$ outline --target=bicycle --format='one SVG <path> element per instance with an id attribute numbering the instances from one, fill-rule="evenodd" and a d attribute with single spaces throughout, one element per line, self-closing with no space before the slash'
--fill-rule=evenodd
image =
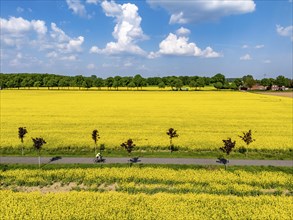
<path id="1" fill-rule="evenodd" d="M 92 161 L 95 163 L 103 163 L 107 160 L 105 158 L 99 157 L 100 158 L 96 158 Z"/>

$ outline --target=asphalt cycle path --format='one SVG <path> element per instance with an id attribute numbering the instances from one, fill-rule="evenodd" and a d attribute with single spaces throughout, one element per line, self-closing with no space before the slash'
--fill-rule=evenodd
<path id="1" fill-rule="evenodd" d="M 185 158 L 145 158 L 143 157 L 138 159 L 136 163 L 147 164 L 181 164 L 192 165 L 190 164 L 197 165 L 222 165 L 218 159 L 207 159 Z M 293 167 L 293 160 L 249 160 L 231 159 L 229 161 L 229 165 L 248 166 L 276 166 Z M 41 157 L 41 162 L 44 166 L 44 164 L 94 164 L 94 158 L 84 157 L 61 157 L 57 156 L 55 157 Z M 38 157 L 19 157 L 11 156 L 7 157 L 2 156 L 0 159 L 0 164 L 38 164 Z M 106 157 L 104 164 L 115 164 L 117 163 L 122 164 L 129 163 L 130 158 L 125 157 L 121 158 Z"/>

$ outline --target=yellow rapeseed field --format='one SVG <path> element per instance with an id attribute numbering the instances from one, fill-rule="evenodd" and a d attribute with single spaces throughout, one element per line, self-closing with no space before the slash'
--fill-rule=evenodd
<path id="1" fill-rule="evenodd" d="M 243 92 L 233 92 L 203 91 L 199 92 L 145 91 L 90 91 L 10 90 L 4 90 L 0 91 L 1 99 L 1 147 L 20 147 L 18 136 L 18 127 L 27 127 L 28 133 L 23 143 L 27 148 L 32 147 L 31 137 L 42 137 L 47 141 L 46 148 L 75 147 L 93 147 L 93 142 L 90 135 L 94 129 L 98 129 L 101 137 L 98 143 L 104 143 L 107 148 L 120 148 L 120 144 L 131 137 L 139 148 L 167 148 L 169 141 L 166 131 L 170 126 L 177 130 L 179 137 L 173 140 L 174 144 L 183 148 L 194 149 L 218 149 L 222 144 L 222 140 L 230 137 L 237 142 L 236 146 L 241 147 L 243 144 L 238 136 L 244 131 L 251 129 L 256 140 L 248 148 L 261 149 L 287 149 L 292 148 L 292 98 L 279 97 Z"/>
<path id="2" fill-rule="evenodd" d="M 221 169 L 212 170 L 202 169 L 178 169 L 143 167 L 133 167 L 123 168 L 114 167 L 110 168 L 75 168 L 47 170 L 19 169 L 0 171 L 0 219 L 6 220 L 15 219 L 139 219 L 158 219 L 162 220 L 175 219 L 189 220 L 200 219 L 292 219 L 293 202 L 292 197 L 292 177 L 289 173 L 280 171 L 262 171 L 252 172 L 239 170 L 233 171 L 228 171 Z M 42 190 L 51 186 L 50 190 Z M 70 185 L 75 187 L 68 190 Z"/>
<path id="3" fill-rule="evenodd" d="M 240 170 L 232 172 L 221 169 L 217 170 L 195 169 L 187 169 L 177 170 L 165 168 L 142 167 L 138 168 L 134 167 L 130 168 L 114 168 L 90 168 L 84 169 L 80 168 L 45 170 L 18 169 L 14 170 L 0 171 L 1 180 L 0 181 L 0 190 L 7 189 L 7 186 L 47 186 L 56 183 L 68 184 L 72 183 L 81 184 L 87 189 L 95 190 L 99 190 L 102 184 L 109 185 L 115 185 L 115 190 L 119 191 L 135 193 L 141 192 L 148 193 L 162 192 L 179 193 L 193 193 L 197 194 L 204 193 L 223 195 L 233 194 L 236 195 L 248 195 L 271 194 L 275 192 L 282 194 L 292 194 L 293 188 L 292 175 L 281 172 L 276 172 L 262 171 L 254 173 Z"/>
<path id="4" fill-rule="evenodd" d="M 131 195 L 119 192 L 109 192 L 103 193 L 87 192 L 51 193 L 43 195 L 37 192 L 27 193 L 16 193 L 9 191 L 0 191 L 0 197 L 1 201 L 0 206 L 0 219 L 6 220 L 15 219 L 32 219 L 36 220 L 43 219 L 110 219 L 133 220 L 140 219 L 151 220 L 155 219 L 162 220 L 176 219 L 181 220 L 230 219 L 279 219 L 288 220 L 292 219 L 292 198 L 281 196 L 269 196 L 247 197 L 228 196 L 201 194 L 196 195 L 192 194 L 174 194 L 160 193 L 153 195 L 142 194 Z"/>

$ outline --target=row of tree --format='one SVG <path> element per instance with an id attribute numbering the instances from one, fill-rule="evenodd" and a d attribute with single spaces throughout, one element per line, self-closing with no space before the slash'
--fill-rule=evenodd
<path id="1" fill-rule="evenodd" d="M 169 128 L 166 133 L 169 137 L 170 143 L 169 149 L 171 153 L 174 151 L 178 151 L 178 147 L 175 147 L 172 141 L 174 137 L 175 138 L 179 137 L 179 135 L 175 129 L 173 128 Z M 233 142 L 230 137 L 226 140 L 222 140 L 224 144 L 224 146 L 219 149 L 224 152 L 227 156 L 231 153 L 236 144 L 236 141 Z M 38 158 L 39 168 L 41 163 L 40 156 L 40 151 L 42 147 L 46 142 L 42 137 L 38 137 L 36 138 L 32 138 L 33 143 L 33 147 L 37 150 L 38 154 Z M 21 142 L 22 154 L 23 156 L 24 152 L 24 144 L 23 146 L 25 136 L 28 132 L 26 128 L 27 127 L 19 127 L 18 130 L 18 136 Z M 126 150 L 130 156 L 131 153 L 136 145 L 134 143 L 132 139 L 128 139 L 127 141 L 123 142 L 120 146 Z M 250 129 L 248 132 L 243 132 L 243 136 L 239 135 L 240 138 L 246 143 L 247 147 L 249 147 L 247 146 L 256 140 L 252 138 L 252 133 Z M 97 152 L 98 141 L 100 138 L 99 131 L 96 129 L 92 131 L 92 133 L 91 137 L 95 144 L 94 149 L 95 155 Z M 228 162 L 228 160 L 223 157 L 220 157 L 218 162 L 222 163 L 226 166 Z M 100 144 L 99 152 L 98 156 L 102 157 L 101 152 L 105 150 L 105 146 L 104 144 Z M 247 152 L 247 148 L 243 147 L 242 146 L 239 150 L 240 153 L 245 153 Z"/>
<path id="2" fill-rule="evenodd" d="M 36 149 L 38 153 L 38 160 L 39 166 L 40 168 L 41 160 L 40 152 L 43 145 L 47 143 L 46 142 L 43 138 L 39 137 L 35 138 L 32 138 L 33 144 L 34 149 Z M 18 136 L 21 141 L 22 145 L 22 156 L 24 153 L 24 146 L 23 144 L 25 136 L 28 132 L 26 128 L 27 127 L 19 127 L 18 130 Z"/>
<path id="3" fill-rule="evenodd" d="M 27 88 L 36 87 L 36 88 L 43 87 L 47 87 L 48 89 L 55 88 L 68 88 L 72 87 L 85 88 L 98 87 L 96 88 L 107 87 L 109 90 L 114 89 L 119 90 L 119 87 L 125 87 L 128 89 L 136 88 L 141 89 L 146 86 L 156 86 L 160 88 L 170 87 L 173 89 L 179 90 L 186 86 L 196 89 L 204 87 L 208 85 L 214 85 L 215 88 L 220 89 L 239 89 L 240 87 L 251 88 L 253 85 L 258 84 L 269 87 L 273 85 L 282 86 L 293 88 L 293 80 L 280 75 L 274 79 L 272 78 L 264 78 L 260 80 L 254 79 L 252 75 L 247 75 L 240 78 L 226 78 L 223 74 L 219 73 L 211 77 L 189 76 L 177 76 L 151 77 L 145 78 L 138 74 L 133 77 L 129 76 L 121 77 L 122 76 L 109 77 L 104 79 L 94 75 L 87 77 L 81 75 L 73 76 L 66 76 L 51 74 L 31 74 L 27 73 L 7 74 L 0 73 L 0 85 L 1 89 L 10 88 L 18 88 L 23 87 Z"/>
<path id="4" fill-rule="evenodd" d="M 247 132 L 243 132 L 243 136 L 239 135 L 237 136 L 246 144 L 247 148 L 242 146 L 242 147 L 239 148 L 239 152 L 242 153 L 247 153 L 248 149 L 247 149 L 249 145 L 250 144 L 256 140 L 252 138 L 252 131 L 250 130 Z M 236 144 L 236 141 L 232 141 L 231 138 L 226 139 L 222 140 L 224 144 L 224 146 L 219 148 L 222 152 L 228 156 L 232 151 L 234 148 Z M 216 161 L 225 165 L 225 170 L 229 162 L 229 160 L 223 157 L 220 157 L 218 161 Z"/>

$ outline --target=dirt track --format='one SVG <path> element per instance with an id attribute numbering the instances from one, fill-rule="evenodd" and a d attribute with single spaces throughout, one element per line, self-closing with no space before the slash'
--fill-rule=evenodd
<path id="1" fill-rule="evenodd" d="M 293 98 L 293 92 L 258 92 L 258 94 L 268 95 L 279 96 Z"/>

